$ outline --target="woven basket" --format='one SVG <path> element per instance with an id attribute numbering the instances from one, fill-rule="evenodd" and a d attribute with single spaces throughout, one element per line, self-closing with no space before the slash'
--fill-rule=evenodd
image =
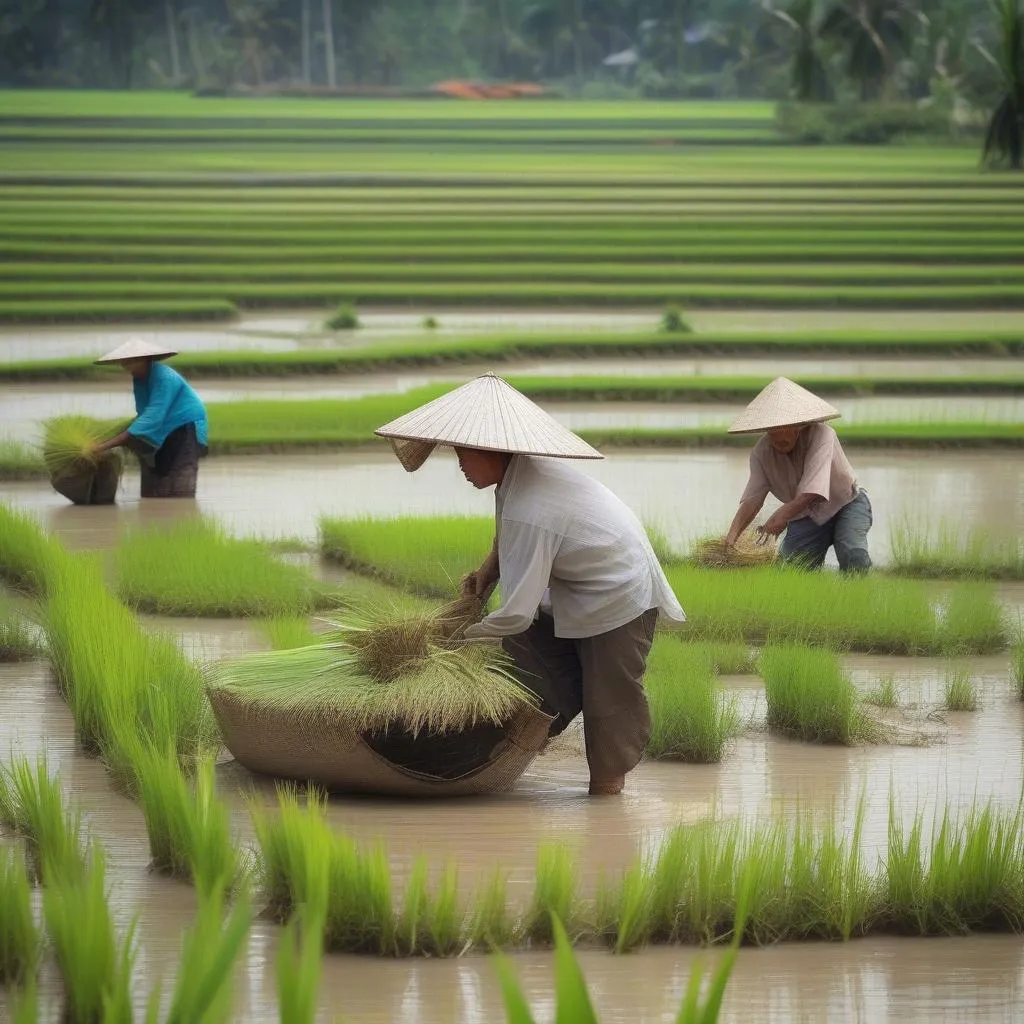
<path id="1" fill-rule="evenodd" d="M 105 505 L 114 503 L 123 468 L 123 460 L 119 456 L 112 458 L 104 458 L 96 465 L 82 461 L 77 461 L 58 474 L 51 474 L 51 484 L 56 491 L 76 505 Z"/>
<path id="2" fill-rule="evenodd" d="M 238 762 L 251 771 L 280 778 L 315 783 L 332 792 L 375 794 L 408 797 L 448 797 L 505 792 L 512 788 L 547 740 L 551 718 L 528 704 L 496 732 L 496 741 L 479 763 L 455 777 L 445 777 L 388 760 L 388 736 L 364 736 L 342 720 L 304 719 L 290 711 L 251 705 L 230 692 L 213 688 L 207 691 L 226 746 Z M 414 756 L 418 745 L 429 760 L 429 746 L 437 737 L 421 734 L 420 742 L 404 733 L 397 746 L 403 763 L 422 765 L 424 756 Z M 478 745 L 480 737 L 470 730 L 466 737 Z"/>

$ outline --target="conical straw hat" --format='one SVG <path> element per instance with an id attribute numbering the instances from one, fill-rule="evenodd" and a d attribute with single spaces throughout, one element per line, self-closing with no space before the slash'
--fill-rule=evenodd
<path id="1" fill-rule="evenodd" d="M 95 360 L 96 364 L 114 363 L 143 358 L 163 359 L 177 354 L 177 352 L 164 346 L 136 339 L 131 339 L 118 347 Z"/>
<path id="2" fill-rule="evenodd" d="M 578 459 L 601 459 L 601 454 L 500 378 L 487 373 L 379 428 L 375 433 L 390 440 L 396 455 L 407 471 L 415 471 L 423 464 L 438 444 L 512 453 Z"/>
<path id="3" fill-rule="evenodd" d="M 777 427 L 792 426 L 828 420 L 841 416 L 838 410 L 811 392 L 785 377 L 778 377 L 763 389 L 734 421 L 729 429 L 729 433 L 737 434 L 763 432 Z"/>

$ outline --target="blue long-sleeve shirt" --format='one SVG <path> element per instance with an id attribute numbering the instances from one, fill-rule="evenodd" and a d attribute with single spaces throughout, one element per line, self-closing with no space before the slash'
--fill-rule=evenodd
<path id="1" fill-rule="evenodd" d="M 207 415 L 202 402 L 195 390 L 172 368 L 160 362 L 152 362 L 147 379 L 133 381 L 133 386 L 137 417 L 127 429 L 130 434 L 146 441 L 159 449 L 173 430 L 194 422 L 198 441 L 207 446 Z"/>

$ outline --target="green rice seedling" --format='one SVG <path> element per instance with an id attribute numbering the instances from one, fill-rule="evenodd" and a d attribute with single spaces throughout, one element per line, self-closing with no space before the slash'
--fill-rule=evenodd
<path id="1" fill-rule="evenodd" d="M 864 696 L 865 702 L 881 708 L 892 709 L 899 707 L 900 695 L 894 677 L 889 674 L 880 679 L 878 685 Z"/>
<path id="2" fill-rule="evenodd" d="M 72 415 L 49 419 L 45 425 L 42 453 L 47 471 L 55 478 L 79 472 L 96 472 L 101 466 L 110 465 L 119 476 L 122 466 L 122 453 L 117 449 L 96 453 L 97 446 L 112 435 L 110 424 L 87 416 Z"/>
<path id="3" fill-rule="evenodd" d="M 953 644 L 967 654 L 1001 649 L 1006 644 L 1005 627 L 1000 624 L 1001 612 L 990 587 L 956 584 L 950 599 L 960 610 L 969 601 L 956 596 L 966 586 L 976 607 L 957 624 L 949 614 L 940 617 L 925 583 L 914 580 L 899 580 L 877 574 L 853 576 L 824 572 L 809 572 L 787 565 L 756 569 L 732 569 L 728 573 L 683 565 L 666 569 L 675 592 L 683 596 L 689 619 L 680 634 L 694 639 L 742 641 L 749 643 L 793 642 L 882 653 L 913 654 L 945 654 Z"/>
<path id="4" fill-rule="evenodd" d="M 329 951 L 391 953 L 395 950 L 395 924 L 389 866 L 385 852 L 380 848 L 364 850 L 349 837 L 334 833 L 325 820 L 326 797 L 319 791 L 308 790 L 306 807 L 300 807 L 294 788 L 280 787 L 277 814 L 273 818 L 263 809 L 254 809 L 253 820 L 259 845 L 261 886 L 268 902 L 268 909 L 278 920 L 286 920 L 296 908 L 316 894 L 319 877 L 326 876 L 326 906 L 324 912 L 324 945 Z"/>
<path id="5" fill-rule="evenodd" d="M 669 305 L 665 310 L 661 318 L 660 325 L 660 329 L 666 333 L 681 334 L 691 333 L 692 329 L 685 317 L 682 308 L 677 305 Z"/>
<path id="6" fill-rule="evenodd" d="M 86 870 L 75 878 L 60 877 L 48 883 L 44 891 L 43 907 L 47 931 L 52 944 L 64 991 L 65 1005 L 62 1020 L 70 1024 L 93 1024 L 106 1019 L 104 1009 L 109 1003 L 122 1008 L 130 1005 L 130 985 L 134 954 L 134 926 L 122 942 L 117 940 L 106 889 L 104 859 L 99 848 L 93 848 Z"/>
<path id="7" fill-rule="evenodd" d="M 464 915 L 461 910 L 458 897 L 457 872 L 453 865 L 446 865 L 432 893 L 430 887 L 427 861 L 421 857 L 415 862 L 406 887 L 402 908 L 397 921 L 395 937 L 398 955 L 411 955 L 422 954 L 440 956 L 450 955 L 462 948 Z"/>
<path id="8" fill-rule="evenodd" d="M 855 688 L 833 652 L 791 644 L 766 647 L 760 659 L 761 674 L 765 682 L 768 729 L 809 742 L 852 744 L 870 737 L 871 731 L 867 718 L 860 709 Z"/>
<path id="9" fill-rule="evenodd" d="M 28 660 L 39 656 L 42 652 L 40 646 L 32 632 L 13 606 L 0 595 L 0 662 L 12 662 Z"/>
<path id="10" fill-rule="evenodd" d="M 720 691 L 706 652 L 692 647 L 670 636 L 656 638 L 648 660 L 645 688 L 651 712 L 652 728 L 646 751 L 651 757 L 711 764 L 721 760 L 728 741 L 739 729 L 739 716 L 735 699 L 725 697 Z"/>
<path id="11" fill-rule="evenodd" d="M 233 538 L 211 520 L 189 519 L 167 527 L 129 532 L 117 549 L 116 562 L 119 596 L 129 605 L 141 611 L 169 615 L 232 616 L 267 616 L 301 614 L 332 602 L 305 568 L 283 562 L 269 553 L 259 541 Z"/>
<path id="12" fill-rule="evenodd" d="M 40 758 L 33 767 L 25 758 L 18 758 L 6 769 L 0 769 L 4 782 L 0 796 L 0 811 L 9 827 L 25 838 L 34 875 L 46 885 L 55 880 L 72 880 L 81 876 L 84 861 L 81 819 L 80 812 L 66 807 L 59 779 L 50 775 L 45 758 Z"/>
<path id="13" fill-rule="evenodd" d="M 144 814 L 154 869 L 162 873 L 191 880 L 203 895 L 222 890 L 231 892 L 242 874 L 238 851 L 231 835 L 228 808 L 216 797 L 214 779 L 214 762 L 207 756 L 198 763 L 192 784 L 186 779 L 172 750 L 161 753 L 153 748 L 141 748 L 132 759 L 136 774 L 138 798 Z"/>
<path id="14" fill-rule="evenodd" d="M 979 705 L 977 689 L 968 669 L 954 668 L 946 673 L 943 683 L 943 707 L 949 711 L 961 711 L 972 712 L 977 710 Z"/>
<path id="15" fill-rule="evenodd" d="M 947 656 L 966 655 L 1001 649 L 1007 644 L 1007 626 L 1004 613 L 995 595 L 994 587 L 988 583 L 964 582 L 952 586 L 941 611 L 941 618 L 937 626 L 936 644 Z"/>
<path id="16" fill-rule="evenodd" d="M 474 948 L 497 950 L 513 946 L 518 936 L 518 923 L 508 907 L 507 886 L 507 873 L 498 867 L 490 876 L 481 882 L 470 903 L 470 914 L 467 924 L 467 944 Z"/>
<path id="17" fill-rule="evenodd" d="M 133 614 L 108 593 L 98 567 L 86 558 L 61 553 L 58 571 L 54 572 L 42 615 L 57 680 L 72 711 L 80 739 L 87 750 L 102 753 L 117 782 L 130 789 L 134 780 L 131 759 L 137 747 L 173 748 L 185 769 L 201 752 L 217 750 L 221 741 L 203 690 L 202 672 L 183 655 L 174 641 L 145 633 Z"/>
<path id="18" fill-rule="evenodd" d="M 436 634 L 441 620 L 436 616 L 405 620 L 365 614 L 324 637 L 322 644 L 293 650 L 255 654 L 219 665 L 208 680 L 211 690 L 230 694 L 254 706 L 286 708 L 298 718 L 314 723 L 322 718 L 343 719 L 359 732 L 380 732 L 397 725 L 411 732 L 450 733 L 483 721 L 501 725 L 535 699 L 509 672 L 504 654 L 495 645 L 471 644 L 448 649 Z"/>
<path id="19" fill-rule="evenodd" d="M 354 305 L 347 303 L 342 303 L 334 313 L 325 323 L 326 328 L 333 331 L 344 330 L 353 330 L 360 327 L 360 320 Z"/>
<path id="20" fill-rule="evenodd" d="M 943 522 L 932 533 L 922 533 L 909 522 L 901 522 L 894 527 L 891 537 L 891 571 L 904 575 L 944 578 L 996 578 L 1019 579 L 1024 577 L 1024 547 L 1017 537 L 997 538 L 982 530 L 976 529 L 966 534 L 953 523 Z"/>
<path id="21" fill-rule="evenodd" d="M 311 627 L 309 620 L 304 617 L 280 617 L 268 620 L 262 624 L 262 630 L 274 651 L 291 650 L 312 645 L 317 641 L 318 637 Z"/>
<path id="22" fill-rule="evenodd" d="M 24 987 L 8 990 L 8 997 L 11 1024 L 38 1024 L 40 1018 L 38 990 L 35 979 L 31 979 Z"/>
<path id="23" fill-rule="evenodd" d="M 1019 932 L 1024 921 L 1024 811 L 1021 804 L 1012 812 L 998 808 L 990 802 L 953 817 L 946 809 L 933 825 L 930 840 L 925 836 L 924 816 L 918 811 L 908 828 L 901 819 L 894 802 L 890 801 L 888 847 L 884 873 L 884 928 L 906 934 L 921 935 L 965 934 L 974 930 Z"/>
<path id="24" fill-rule="evenodd" d="M 563 843 L 549 842 L 539 845 L 535 873 L 535 887 L 531 902 L 526 912 L 523 928 L 525 938 L 531 942 L 550 944 L 555 937 L 552 927 L 553 916 L 563 921 L 575 937 L 583 927 L 578 898 L 578 866 L 570 850 Z"/>
<path id="25" fill-rule="evenodd" d="M 426 330 L 436 330 L 439 326 L 439 321 L 434 315 L 429 315 L 424 317 L 421 323 L 422 328 Z"/>
<path id="26" fill-rule="evenodd" d="M 491 548 L 494 536 L 494 518 L 445 516 L 441 517 L 399 517 L 391 519 L 320 519 L 320 551 L 327 558 L 359 571 L 370 573 L 389 583 L 428 597 L 450 597 L 457 591 L 459 579 L 477 569 Z"/>
<path id="27" fill-rule="evenodd" d="M 195 920 L 184 936 L 177 980 L 164 1024 L 191 1024 L 195 1022 L 224 1022 L 232 1018 L 235 967 L 243 950 L 252 921 L 252 913 L 248 899 L 245 894 L 226 909 L 223 890 L 215 887 L 201 895 Z M 151 1019 L 155 1021 L 159 997 L 159 992 L 150 1002 Z"/>
<path id="28" fill-rule="evenodd" d="M 653 895 L 650 875 L 645 864 L 635 864 L 624 873 L 615 900 L 615 918 L 614 949 L 616 953 L 624 953 L 643 946 L 649 941 L 653 923 Z"/>
<path id="29" fill-rule="evenodd" d="M 9 987 L 22 984 L 34 977 L 42 952 L 41 938 L 33 917 L 31 887 L 24 860 L 19 851 L 9 847 L 0 847 L 0 984 Z"/>
<path id="30" fill-rule="evenodd" d="M 279 1019 L 282 1024 L 314 1024 L 317 1012 L 317 993 L 322 973 L 328 894 L 328 863 L 322 858 L 309 864 L 311 873 L 307 878 L 305 901 L 292 916 L 281 935 L 276 960 L 276 973 L 279 1004 Z"/>
<path id="31" fill-rule="evenodd" d="M 59 545 L 45 534 L 35 517 L 0 503 L 0 579 L 33 596 L 43 596 L 51 562 L 55 552 L 60 550 Z"/>
<path id="32" fill-rule="evenodd" d="M 756 672 L 757 653 L 752 647 L 741 642 L 712 641 L 704 642 L 679 640 L 685 647 L 699 653 L 713 672 L 718 675 L 747 675 Z"/>
<path id="33" fill-rule="evenodd" d="M 0 480 L 33 480 L 46 475 L 46 466 L 39 454 L 32 446 L 18 441 L 0 439 Z"/>

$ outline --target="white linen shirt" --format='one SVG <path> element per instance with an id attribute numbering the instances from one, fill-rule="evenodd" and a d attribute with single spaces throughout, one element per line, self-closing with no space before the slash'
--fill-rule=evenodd
<path id="1" fill-rule="evenodd" d="M 654 607 L 674 621 L 685 621 L 684 614 L 660 566 L 643 527 L 633 512 L 604 485 L 560 460 L 520 455 L 512 459 L 496 492 L 496 531 L 503 602 L 499 608 L 464 632 L 467 638 L 491 638 L 520 633 L 528 629 L 549 592 L 555 635 L 564 638 L 588 638 L 622 626 Z"/>

